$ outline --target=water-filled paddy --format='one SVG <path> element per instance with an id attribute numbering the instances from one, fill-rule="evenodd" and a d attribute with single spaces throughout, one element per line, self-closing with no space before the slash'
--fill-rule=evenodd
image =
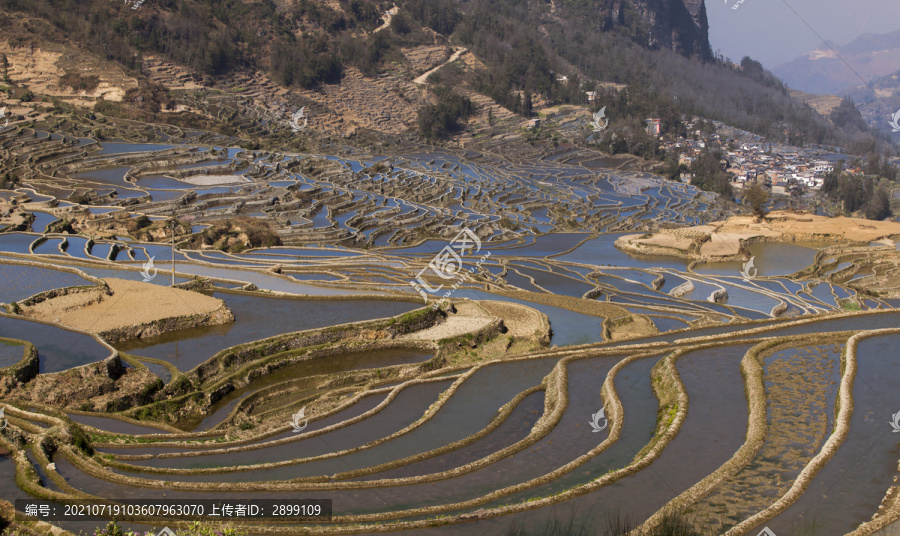
<path id="1" fill-rule="evenodd" d="M 634 256 L 617 249 L 614 245 L 615 239 L 630 233 L 608 233 L 587 241 L 572 252 L 570 252 L 553 258 L 557 260 L 600 266 L 615 266 L 645 268 L 671 268 L 677 270 L 685 270 L 690 261 L 676 257 L 662 256 Z"/>
<path id="2" fill-rule="evenodd" d="M 10 342 L 0 341 L 0 369 L 14 365 L 23 359 L 25 345 Z"/>
<path id="3" fill-rule="evenodd" d="M 894 478 L 900 476 L 897 469 L 896 440 L 890 424 L 892 417 L 900 408 L 895 407 L 893 395 L 900 390 L 900 363 L 894 358 L 900 339 L 900 335 L 887 335 L 865 339 L 857 347 L 857 376 L 853 390 L 854 406 L 848 435 L 831 460 L 813 479 L 808 489 L 799 500 L 767 525 L 773 530 L 787 533 L 807 527 L 813 522 L 817 534 L 828 535 L 846 534 L 863 522 L 870 519 L 889 487 L 895 485 Z"/>
<path id="4" fill-rule="evenodd" d="M 393 403 L 377 413 L 359 422 L 313 437 L 302 437 L 298 440 L 275 446 L 260 445 L 259 449 L 236 453 L 214 454 L 208 456 L 173 458 L 159 460 L 135 462 L 135 465 L 163 466 L 185 468 L 217 467 L 221 465 L 251 465 L 318 456 L 362 446 L 397 432 L 415 422 L 452 382 L 452 379 L 409 386 L 402 389 Z M 356 454 L 328 458 L 321 460 L 275 468 L 229 473 L 198 475 L 179 475 L 180 480 L 226 482 L 282 480 L 304 476 L 331 474 L 351 469 L 357 466 L 348 464 L 347 460 L 365 454 L 364 450 Z M 147 474 L 142 477 L 166 480 L 171 480 L 171 475 L 159 475 Z"/>
<path id="5" fill-rule="evenodd" d="M 210 414 L 193 430 L 198 431 L 213 427 L 224 419 L 237 403 L 248 395 L 272 385 L 293 381 L 295 385 L 304 378 L 325 374 L 364 369 L 371 369 L 422 362 L 432 357 L 432 354 L 412 349 L 399 348 L 381 350 L 352 352 L 306 361 L 278 368 L 271 373 L 252 382 L 249 386 L 232 392 L 210 409 Z M 282 399 L 276 398 L 273 402 L 267 401 L 258 408 L 254 407 L 250 413 L 255 415 L 259 410 L 264 410 L 270 406 L 280 407 Z"/>
<path id="6" fill-rule="evenodd" d="M 22 300 L 43 291 L 71 286 L 88 285 L 94 284 L 76 274 L 65 271 L 42 268 L 31 266 L 0 263 L 0 302 L 10 303 L 14 301 Z"/>
<path id="7" fill-rule="evenodd" d="M 13 338 L 27 340 L 37 346 L 40 362 L 40 372 L 45 373 L 62 371 L 77 366 L 99 361 L 110 356 L 110 351 L 91 337 L 78 333 L 69 331 L 50 325 L 7 316 L 0 316 L 0 337 Z"/>
<path id="8" fill-rule="evenodd" d="M 4 233 L 0 235 L 0 251 L 16 253 L 28 254 L 30 245 L 39 237 L 38 235 L 19 233 Z"/>
<path id="9" fill-rule="evenodd" d="M 290 278 L 284 278 L 253 271 L 194 265 L 181 263 L 176 265 L 176 272 L 198 276 L 244 281 L 256 285 L 258 289 L 317 296 L 328 296 L 362 294 L 376 294 L 379 292 L 366 289 L 362 291 L 323 287 L 304 284 Z M 156 263 L 160 270 L 171 270 L 171 263 Z"/>
<path id="10" fill-rule="evenodd" d="M 235 322 L 231 324 L 196 328 L 167 333 L 157 337 L 124 342 L 116 345 L 117 349 L 141 356 L 162 359 L 170 362 L 183 371 L 190 370 L 221 350 L 235 345 L 289 332 L 311 329 L 344 323 L 392 316 L 410 311 L 421 304 L 401 301 L 367 300 L 317 300 L 283 299 L 260 296 L 215 292 L 213 296 L 224 300 L 235 316 Z"/>

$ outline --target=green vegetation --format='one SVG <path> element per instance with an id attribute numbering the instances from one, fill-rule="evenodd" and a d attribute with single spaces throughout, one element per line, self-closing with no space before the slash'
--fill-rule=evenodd
<path id="1" fill-rule="evenodd" d="M 866 174 L 844 172 L 844 160 L 840 161 L 835 165 L 834 169 L 826 174 L 822 189 L 823 194 L 830 200 L 838 204 L 840 210 L 846 214 L 850 215 L 857 212 L 872 220 L 883 220 L 892 217 L 890 185 L 897 177 L 897 171 L 887 164 L 880 163 L 878 158 L 873 156 L 873 160 L 865 170 L 860 170 Z M 853 167 L 859 169 L 861 162 L 854 162 Z"/>
<path id="2" fill-rule="evenodd" d="M 701 154 L 691 165 L 692 180 L 692 184 L 701 189 L 718 193 L 727 199 L 731 199 L 733 195 L 733 191 L 729 177 L 726 172 L 722 162 L 723 154 L 719 151 L 708 151 Z"/>
<path id="3" fill-rule="evenodd" d="M 463 125 L 475 111 L 475 107 L 471 100 L 461 96 L 446 88 L 438 86 L 434 89 L 437 99 L 436 103 L 422 107 L 419 112 L 417 121 L 420 134 L 427 138 L 436 140 L 446 138 L 462 129 Z"/>
<path id="4" fill-rule="evenodd" d="M 745 202 L 751 209 L 758 219 L 761 219 L 765 217 L 767 213 L 765 206 L 769 199 L 768 191 L 763 188 L 758 182 L 754 181 L 749 187 L 745 187 L 743 194 L 743 198 Z"/>

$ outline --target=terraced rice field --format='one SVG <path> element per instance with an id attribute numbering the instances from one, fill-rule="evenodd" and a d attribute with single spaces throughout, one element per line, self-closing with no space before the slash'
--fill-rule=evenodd
<path id="1" fill-rule="evenodd" d="M 641 173 L 598 171 L 552 158 L 526 166 L 483 155 L 429 154 L 404 157 L 281 155 L 207 147 L 109 145 L 100 151 L 76 147 L 60 149 L 74 158 L 61 166 L 48 162 L 32 186 L 90 188 L 100 205 L 117 206 L 129 216 L 191 216 L 195 227 L 250 209 L 271 222 L 286 245 L 232 253 L 152 242 L 46 233 L 49 217 L 0 236 L 0 297 L 11 314 L 0 314 L 0 392 L 7 425 L 0 433 L 0 495 L 4 499 L 227 499 L 331 499 L 334 515 L 324 520 L 247 520 L 249 534 L 505 534 L 513 526 L 537 535 L 556 519 L 584 526 L 589 535 L 624 519 L 644 535 L 680 516 L 700 534 L 757 534 L 767 526 L 774 534 L 887 534 L 900 517 L 897 449 L 900 315 L 888 301 L 847 284 L 855 250 L 824 244 L 753 246 L 760 275 L 746 279 L 735 264 L 691 264 L 677 257 L 635 257 L 614 248 L 616 237 L 663 223 L 691 225 L 718 215 L 714 197 Z M 146 284 L 169 286 L 173 261 L 177 284 L 222 300 L 234 322 L 184 327 L 109 344 L 93 331 L 73 332 L 57 322 L 41 323 L 14 311 L 63 288 L 97 290 L 111 277 L 142 285 L 151 256 L 159 273 Z M 463 227 L 478 234 L 477 250 L 461 256 L 458 277 L 423 299 L 411 284 Z M 206 194 L 182 182 L 209 168 L 246 177 L 246 183 Z M 124 525 L 145 530 L 186 525 L 186 518 L 121 518 Z M 106 522 L 58 521 L 68 531 L 90 530 Z M 13 151 L 26 152 L 25 140 L 7 132 L 2 141 Z M 565 219 L 581 222 L 574 232 L 544 233 Z M 23 203 L 35 210 L 48 201 L 22 189 Z M 94 225 L 113 221 L 108 212 L 86 211 Z M 138 202 L 124 206 L 125 190 L 137 192 Z M 424 241 L 419 229 L 442 230 Z M 154 195 L 178 189 L 178 197 Z"/>

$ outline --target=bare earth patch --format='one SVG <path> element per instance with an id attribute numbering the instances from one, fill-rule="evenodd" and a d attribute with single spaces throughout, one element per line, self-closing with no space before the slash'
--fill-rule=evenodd
<path id="1" fill-rule="evenodd" d="M 105 280 L 113 294 L 109 296 L 100 289 L 53 298 L 24 309 L 25 316 L 51 322 L 56 322 L 78 329 L 99 334 L 132 326 L 148 324 L 170 318 L 203 315 L 213 315 L 222 311 L 221 319 L 233 318 L 222 300 L 194 292 L 141 282 L 110 278 Z"/>
<path id="2" fill-rule="evenodd" d="M 467 334 L 478 330 L 488 325 L 495 317 L 486 313 L 487 312 L 476 304 L 463 302 L 456 304 L 457 313 L 450 316 L 442 323 L 427 329 L 408 334 L 403 338 L 414 340 L 439 340 Z"/>
<path id="3" fill-rule="evenodd" d="M 686 229 L 659 231 L 650 235 L 626 235 L 615 241 L 618 248 L 634 253 L 675 255 L 692 258 L 725 258 L 737 255 L 743 242 L 750 241 L 783 242 L 811 241 L 872 242 L 900 235 L 900 223 L 895 222 L 866 220 L 858 218 L 836 217 L 832 218 L 802 213 L 777 211 L 769 214 L 764 220 L 757 222 L 754 216 L 736 216 L 726 220 Z"/>
<path id="4" fill-rule="evenodd" d="M 195 175 L 181 180 L 186 183 L 198 186 L 211 186 L 220 185 L 237 184 L 249 182 L 245 177 L 237 175 L 213 175 Z"/>
<path id="5" fill-rule="evenodd" d="M 502 318 L 508 330 L 508 334 L 514 337 L 527 337 L 533 335 L 542 325 L 540 313 L 532 308 L 522 305 L 508 302 L 488 301 L 480 301 L 479 304 L 492 315 Z"/>

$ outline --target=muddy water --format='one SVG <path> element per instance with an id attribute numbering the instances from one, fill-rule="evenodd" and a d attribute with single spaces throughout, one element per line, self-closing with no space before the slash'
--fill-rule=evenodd
<path id="1" fill-rule="evenodd" d="M 0 340 L 0 368 L 12 366 L 22 360 L 24 355 L 24 345 L 4 342 Z"/>
<path id="2" fill-rule="evenodd" d="M 621 236 L 635 233 L 609 233 L 587 241 L 572 252 L 553 258 L 559 260 L 601 266 L 618 266 L 644 268 L 651 268 L 656 267 L 671 268 L 684 271 L 688 264 L 687 260 L 668 256 L 636 256 L 625 253 L 614 246 L 615 240 Z"/>
<path id="3" fill-rule="evenodd" d="M 523 501 L 533 497 L 548 496 L 588 482 L 604 474 L 610 470 L 626 466 L 651 438 L 654 431 L 659 400 L 652 393 L 650 371 L 661 355 L 639 360 L 624 367 L 616 377 L 615 385 L 624 409 L 625 418 L 620 439 L 601 454 L 592 458 L 577 469 L 550 482 L 520 493 L 511 495 L 491 504 L 495 505 Z M 589 417 L 595 410 L 582 403 L 583 408 L 578 411 L 578 423 L 577 434 L 570 430 L 564 430 L 572 437 L 586 436 L 589 430 L 591 436 L 598 436 L 593 445 L 600 444 L 601 434 L 592 431 L 588 423 L 584 421 L 584 414 L 586 410 Z M 574 459 L 574 454 L 582 453 L 570 453 L 568 457 Z"/>
<path id="4" fill-rule="evenodd" d="M 504 363 L 484 368 L 465 381 L 451 399 L 428 421 L 418 428 L 387 443 L 363 451 L 338 458 L 282 468 L 275 471 L 263 471 L 221 476 L 230 481 L 237 480 L 241 481 L 271 479 L 283 479 L 334 473 L 373 466 L 434 449 L 464 438 L 477 432 L 489 424 L 500 407 L 522 391 L 538 384 L 556 363 L 556 359 L 544 359 L 515 363 Z M 385 416 L 379 419 L 385 421 L 385 431 L 403 428 Z M 423 413 L 425 408 L 418 407 L 418 417 Z M 403 420 L 403 427 L 413 421 Z M 403 402 L 395 401 L 392 406 Z M 380 418 L 376 415 L 370 421 Z M 219 477 L 215 476 L 214 480 L 219 481 Z"/>
<path id="5" fill-rule="evenodd" d="M 896 394 L 900 389 L 900 361 L 895 360 L 900 334 L 866 339 L 857 348 L 857 376 L 854 386 L 854 409 L 847 438 L 830 461 L 816 476 L 803 496 L 783 513 L 766 524 L 777 533 L 788 533 L 813 526 L 817 535 L 827 536 L 849 533 L 877 512 L 881 500 L 888 489 L 900 475 L 897 470 L 897 439 L 889 422 L 897 411 Z"/>
<path id="6" fill-rule="evenodd" d="M 584 233 L 553 233 L 539 236 L 535 240 L 534 244 L 530 245 L 505 249 L 496 252 L 497 255 L 512 256 L 545 257 L 561 253 L 573 248 L 590 235 Z"/>
<path id="7" fill-rule="evenodd" d="M 38 348 L 40 363 L 40 372 L 45 373 L 62 371 L 73 367 L 96 362 L 109 357 L 111 352 L 89 336 L 48 325 L 12 317 L 0 316 L 0 337 L 22 339 L 33 343 Z"/>
<path id="8" fill-rule="evenodd" d="M 750 253 L 754 258 L 754 264 L 758 271 L 758 276 L 770 276 L 787 275 L 802 270 L 813 263 L 819 247 L 824 247 L 833 243 L 810 242 L 811 243 L 782 244 L 778 243 L 759 243 L 748 246 Z M 743 268 L 743 262 L 726 262 L 724 263 L 702 264 L 695 267 L 695 271 L 699 273 L 726 275 L 738 275 Z"/>
<path id="9" fill-rule="evenodd" d="M 293 380 L 301 380 L 308 377 L 345 371 L 380 368 L 389 366 L 422 362 L 432 357 L 434 354 L 403 348 L 390 349 L 364 352 L 355 352 L 306 361 L 280 368 L 269 375 L 258 379 L 248 386 L 231 393 L 210 409 L 210 413 L 193 431 L 200 431 L 209 429 L 222 422 L 236 405 L 247 396 L 265 387 Z M 254 414 L 261 410 L 255 408 Z M 267 401 L 264 405 L 272 405 Z"/>
<path id="10" fill-rule="evenodd" d="M 7 451 L 2 447 L 0 447 L 0 497 L 7 501 L 12 502 L 17 499 L 27 499 L 32 497 L 16 486 L 15 469 L 15 464 Z"/>
<path id="11" fill-rule="evenodd" d="M 840 357 L 843 345 L 835 345 L 789 348 L 775 352 L 765 359 L 764 368 L 765 373 L 767 436 L 761 449 L 749 460 L 747 465 L 691 507 L 697 517 L 706 520 L 707 531 L 722 534 L 740 522 L 767 507 L 788 491 L 803 468 L 819 450 L 833 428 L 832 413 L 840 375 Z"/>
<path id="12" fill-rule="evenodd" d="M 569 389 L 572 394 L 570 404 L 558 425 L 545 437 L 526 449 L 477 471 L 435 483 L 426 483 L 393 488 L 388 495 L 382 490 L 359 490 L 334 492 L 335 501 L 346 509 L 345 513 L 362 513 L 432 505 L 474 498 L 499 488 L 529 480 L 547 473 L 593 448 L 608 435 L 608 427 L 600 433 L 593 433 L 589 423 L 592 414 L 602 407 L 599 390 L 608 372 L 621 356 L 578 361 L 570 366 Z"/>
<path id="13" fill-rule="evenodd" d="M 378 294 L 378 292 L 369 290 L 361 291 L 321 287 L 301 283 L 295 280 L 285 279 L 271 275 L 244 270 L 194 265 L 181 263 L 176 265 L 176 271 L 180 273 L 248 282 L 256 285 L 259 289 L 299 294 L 322 296 L 327 296 L 361 294 Z M 171 263 L 163 262 L 155 262 L 161 271 L 166 270 L 171 271 Z M 170 258 L 167 254 L 164 258 Z"/>
<path id="14" fill-rule="evenodd" d="M 133 462 L 137 465 L 160 467 L 195 468 L 268 463 L 299 458 L 306 458 L 360 446 L 392 434 L 417 420 L 432 403 L 436 401 L 440 393 L 452 384 L 451 380 L 415 385 L 404 389 L 388 407 L 361 422 L 332 431 L 326 434 L 276 446 L 266 447 L 245 452 L 212 455 L 196 457 L 159 459 Z M 215 475 L 179 476 L 178 480 L 193 481 L 227 481 L 282 480 L 317 472 L 315 468 L 320 468 L 319 474 L 328 474 L 349 469 L 341 460 L 346 457 L 274 469 Z M 171 475 L 141 475 L 162 480 L 173 480 Z M 331 466 L 331 472 L 326 470 L 326 466 Z"/>
<path id="15" fill-rule="evenodd" d="M 518 267 L 515 269 L 524 275 L 532 277 L 538 285 L 552 293 L 567 296 L 578 298 L 582 297 L 585 293 L 591 290 L 594 286 L 584 281 L 541 270 Z"/>
<path id="16" fill-rule="evenodd" d="M 323 419 L 315 421 L 310 421 L 305 431 L 310 432 L 354 418 L 374 408 L 389 395 L 382 393 L 363 397 L 351 406 Z M 119 454 L 128 454 L 132 455 L 145 454 L 156 455 L 162 453 L 181 453 L 196 450 L 189 448 L 167 447 L 165 443 L 160 443 L 156 446 L 148 445 L 138 448 L 115 448 L 105 447 L 97 450 Z M 289 437 L 297 437 L 296 433 L 289 431 L 248 443 L 248 445 L 261 445 Z M 219 444 L 214 448 L 223 448 Z"/>
<path id="17" fill-rule="evenodd" d="M 524 523 L 533 529 L 556 517 L 567 520 L 571 517 L 578 522 L 593 522 L 595 526 L 604 526 L 603 517 L 616 510 L 631 518 L 644 519 L 680 493 L 716 469 L 734 454 L 744 441 L 747 423 L 747 407 L 739 364 L 749 344 L 690 352 L 679 359 L 677 367 L 690 398 L 688 416 L 678 435 L 648 468 L 598 490 L 558 505 L 504 517 L 434 531 L 443 534 L 502 534 L 512 522 Z M 642 445 L 630 445 L 639 450 Z"/>
<path id="18" fill-rule="evenodd" d="M 235 316 L 234 324 L 186 329 L 151 338 L 124 342 L 115 346 L 120 350 L 142 356 L 167 360 L 183 371 L 192 369 L 219 351 L 232 346 L 284 333 L 312 329 L 338 324 L 392 316 L 416 309 L 421 304 L 398 301 L 362 300 L 339 301 L 284 299 L 218 292 L 212 296 L 224 300 Z"/>
<path id="19" fill-rule="evenodd" d="M 543 413 L 544 407 L 544 392 L 536 392 L 526 397 L 499 427 L 474 443 L 440 456 L 434 458 L 350 480 L 369 480 L 408 477 L 443 472 L 473 462 L 509 446 L 525 438 Z"/>

